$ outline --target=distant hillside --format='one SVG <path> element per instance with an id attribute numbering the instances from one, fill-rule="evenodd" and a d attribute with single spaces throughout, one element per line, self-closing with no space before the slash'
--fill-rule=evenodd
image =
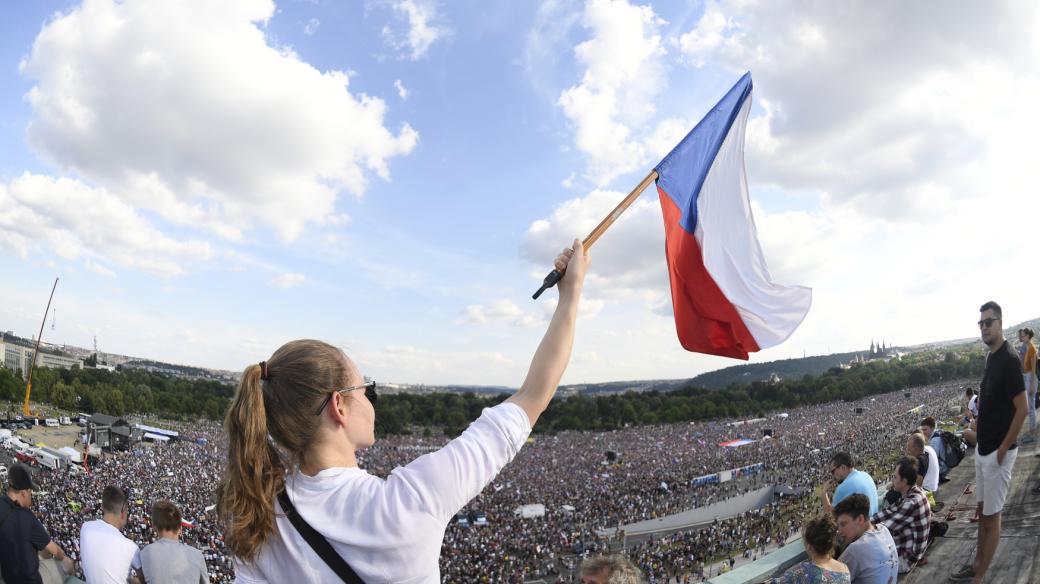
<path id="1" fill-rule="evenodd" d="M 799 379 L 806 375 L 818 375 L 832 368 L 851 361 L 859 355 L 865 355 L 868 351 L 860 351 L 819 356 L 815 356 L 733 366 L 699 375 L 688 381 L 688 385 L 710 389 L 723 388 L 733 383 L 746 384 L 755 381 L 767 381 L 774 373 L 782 379 Z"/>

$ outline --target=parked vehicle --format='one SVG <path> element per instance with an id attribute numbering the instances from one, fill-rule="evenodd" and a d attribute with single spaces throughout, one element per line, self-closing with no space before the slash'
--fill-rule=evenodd
<path id="1" fill-rule="evenodd" d="M 57 470 L 62 467 L 62 459 L 61 459 L 41 449 L 36 451 L 35 456 L 36 461 L 38 462 L 40 466 L 53 470 Z"/>
<path id="2" fill-rule="evenodd" d="M 49 418 L 45 419 L 45 426 L 50 427 L 59 427 L 59 423 L 58 419 L 52 418 Z"/>
<path id="3" fill-rule="evenodd" d="M 70 417 L 66 416 L 63 416 L 59 418 L 59 423 L 62 425 L 69 425 L 72 423 Z"/>
<path id="4" fill-rule="evenodd" d="M 47 447 L 42 447 L 39 452 L 45 453 L 57 459 L 59 467 L 63 468 L 68 466 L 70 462 L 70 455 L 58 449 Z"/>

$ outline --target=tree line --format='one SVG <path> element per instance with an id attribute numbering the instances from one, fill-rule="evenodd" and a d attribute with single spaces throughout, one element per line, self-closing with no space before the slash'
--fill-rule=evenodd
<path id="1" fill-rule="evenodd" d="M 120 416 L 131 413 L 154 414 L 177 419 L 189 419 L 206 418 L 216 420 L 222 419 L 235 388 L 219 381 L 186 379 L 140 370 L 131 369 L 112 371 L 91 368 L 53 369 L 40 367 L 34 370 L 31 398 L 33 402 L 49 404 L 65 410 L 88 413 L 103 413 Z M 25 384 L 20 371 L 0 368 L 0 398 L 18 402 L 24 400 Z"/>
<path id="2" fill-rule="evenodd" d="M 890 361 L 873 361 L 848 367 L 834 367 L 821 374 L 773 382 L 757 381 L 747 384 L 731 384 L 721 389 L 708 389 L 688 383 L 677 390 L 636 392 L 594 396 L 578 394 L 555 398 L 539 421 L 536 432 L 553 432 L 565 430 L 608 430 L 633 425 L 703 421 L 731 417 L 757 417 L 773 411 L 842 400 L 855 401 L 873 395 L 950 380 L 981 377 L 984 361 L 980 351 L 961 353 L 921 353 Z M 138 370 L 109 371 L 90 369 L 55 370 L 42 368 L 35 372 L 32 399 L 70 410 L 118 415 L 138 413 L 184 419 L 207 418 L 220 421 L 234 392 L 234 387 L 217 381 L 176 378 L 165 374 Z M 508 395 L 484 396 L 469 393 L 440 393 L 424 395 L 412 394 L 381 395 L 376 410 L 376 429 L 379 434 L 400 434 L 440 427 L 449 436 L 457 435 L 486 408 L 502 402 Z M 18 373 L 0 368 L 0 399 L 20 401 L 25 387 Z"/>
<path id="3" fill-rule="evenodd" d="M 961 355 L 952 353 L 913 355 L 900 360 L 867 362 L 850 368 L 834 367 L 820 375 L 805 375 L 798 379 L 784 379 L 774 383 L 758 381 L 747 384 L 731 384 L 723 389 L 713 390 L 688 384 L 675 391 L 632 392 L 593 397 L 580 394 L 555 399 L 540 418 L 535 432 L 552 432 L 564 430 L 609 430 L 631 426 L 710 420 L 731 417 L 760 417 L 767 412 L 835 401 L 856 401 L 869 396 L 951 380 L 981 377 L 984 362 L 980 352 Z M 377 407 L 377 427 L 388 433 L 406 432 L 410 426 L 430 425 L 443 427 L 450 436 L 456 434 L 478 415 L 481 409 L 501 402 L 506 396 L 482 397 L 471 394 L 455 395 L 390 395 Z"/>

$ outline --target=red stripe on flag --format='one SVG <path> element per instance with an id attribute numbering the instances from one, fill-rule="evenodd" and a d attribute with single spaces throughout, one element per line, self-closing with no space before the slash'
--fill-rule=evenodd
<path id="1" fill-rule="evenodd" d="M 658 187 L 666 233 L 666 254 L 669 272 L 676 328 L 680 342 L 685 350 L 747 360 L 749 352 L 759 351 L 759 347 L 733 305 L 725 296 L 705 267 L 700 246 L 693 234 L 685 230 L 680 224 L 681 212 L 670 196 Z"/>

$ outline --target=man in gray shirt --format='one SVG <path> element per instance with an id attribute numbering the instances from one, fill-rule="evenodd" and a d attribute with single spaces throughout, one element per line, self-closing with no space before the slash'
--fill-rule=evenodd
<path id="1" fill-rule="evenodd" d="M 182 517 L 179 509 L 171 501 L 158 501 L 153 506 L 151 517 L 153 526 L 159 538 L 153 543 L 144 547 L 140 553 L 143 574 L 147 584 L 208 584 L 209 579 L 204 559 L 200 550 L 179 542 L 182 526 Z"/>
<path id="2" fill-rule="evenodd" d="M 850 571 L 852 584 L 897 584 L 899 564 L 898 552 L 892 536 L 886 526 L 881 524 L 875 526 L 870 520 L 868 498 L 861 494 L 853 494 L 836 504 L 833 510 L 842 539 L 849 543 L 841 555 L 839 560 L 847 565 Z"/>

